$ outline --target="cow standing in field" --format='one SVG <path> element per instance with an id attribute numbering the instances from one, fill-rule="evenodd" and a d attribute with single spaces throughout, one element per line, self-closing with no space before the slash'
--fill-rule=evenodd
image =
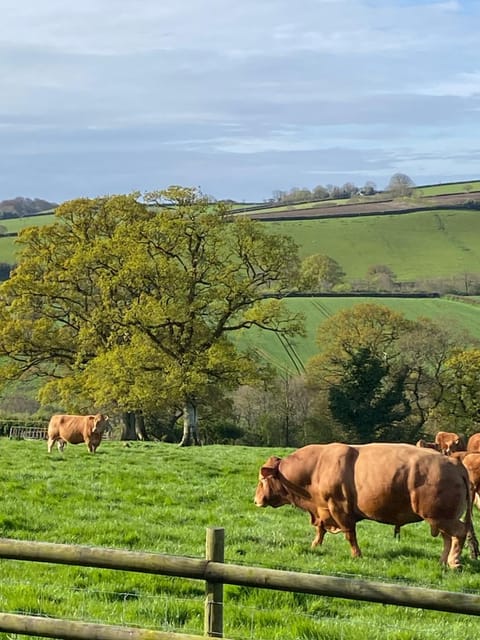
<path id="1" fill-rule="evenodd" d="M 480 433 L 474 433 L 468 440 L 467 447 L 467 451 L 470 452 L 480 452 Z"/>
<path id="2" fill-rule="evenodd" d="M 90 452 L 94 454 L 102 439 L 103 434 L 110 430 L 109 417 L 103 414 L 89 415 L 84 416 L 78 415 L 67 415 L 59 414 L 51 417 L 48 427 L 48 452 L 50 453 L 55 442 L 57 442 L 59 450 L 63 450 L 66 443 L 76 444 L 85 442 Z"/>
<path id="3" fill-rule="evenodd" d="M 356 523 L 365 519 L 400 527 L 406 524 L 423 520 L 429 523 L 433 537 L 441 534 L 444 544 L 440 562 L 454 568 L 461 566 L 461 554 L 467 535 L 474 556 L 479 554 L 471 517 L 472 495 L 468 474 L 464 466 L 456 460 L 440 455 L 434 451 L 407 444 L 395 444 L 379 443 L 360 445 L 334 443 L 325 445 L 308 445 L 283 458 L 272 456 L 261 467 L 254 502 L 259 507 L 271 506 L 275 508 L 289 503 L 309 513 L 312 525 L 318 530 L 312 546 L 322 543 L 325 533 L 342 531 L 350 545 L 353 558 L 361 555 L 356 536 Z M 459 520 L 465 513 L 465 522 Z"/>
<path id="4" fill-rule="evenodd" d="M 439 431 L 435 437 L 435 442 L 439 448 L 442 453 L 448 456 L 452 453 L 458 451 L 463 451 L 467 449 L 465 442 L 464 437 L 453 432 L 449 432 Z"/>
<path id="5" fill-rule="evenodd" d="M 461 461 L 468 473 L 474 495 L 474 503 L 477 508 L 480 509 L 480 452 L 471 452 L 467 451 L 455 452 L 451 455 Z"/>

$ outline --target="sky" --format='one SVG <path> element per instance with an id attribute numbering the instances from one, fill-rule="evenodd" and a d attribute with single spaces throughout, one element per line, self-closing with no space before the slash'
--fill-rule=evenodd
<path id="1" fill-rule="evenodd" d="M 0 0 L 0 200 L 20 196 L 61 202 L 75 198 L 157 190 L 176 185 L 195 187 L 214 198 L 251 202 L 267 201 L 276 192 L 297 188 L 372 182 L 382 190 L 394 173 L 405 173 L 418 185 L 480 178 L 480 0 L 469 0 L 187 0 Z"/>

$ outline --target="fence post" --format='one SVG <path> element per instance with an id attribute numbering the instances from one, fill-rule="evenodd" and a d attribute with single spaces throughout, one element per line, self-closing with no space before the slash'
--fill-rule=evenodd
<path id="1" fill-rule="evenodd" d="M 205 607 L 204 632 L 206 636 L 219 638 L 223 637 L 223 582 L 206 582 L 206 594 Z M 206 560 L 216 562 L 224 562 L 224 528 L 207 528 L 206 543 Z"/>

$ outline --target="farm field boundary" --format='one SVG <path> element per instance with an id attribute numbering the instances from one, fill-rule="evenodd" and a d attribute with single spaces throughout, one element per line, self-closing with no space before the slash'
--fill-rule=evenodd
<path id="1" fill-rule="evenodd" d="M 476 616 L 480 616 L 480 595 L 445 591 L 312 574 L 224 563 L 224 529 L 211 527 L 207 529 L 205 559 L 102 548 L 8 539 L 0 539 L 0 557 L 6 559 L 51 563 L 119 570 L 203 580 L 206 585 L 204 632 L 206 637 L 223 637 L 223 584 L 255 588 L 284 591 L 425 609 Z M 193 640 L 201 637 L 197 636 L 111 625 L 106 625 L 17 614 L 0 613 L 0 630 L 4 631 L 71 640 L 79 639 L 120 640 L 129 638 L 133 640 Z"/>

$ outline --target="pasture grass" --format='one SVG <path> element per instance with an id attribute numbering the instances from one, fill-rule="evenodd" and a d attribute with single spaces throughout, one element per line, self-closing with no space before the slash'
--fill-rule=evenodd
<path id="1" fill-rule="evenodd" d="M 381 264 L 390 267 L 399 281 L 417 281 L 423 279 L 446 278 L 467 273 L 477 273 L 480 260 L 480 215 L 478 211 L 458 210 L 442 211 L 438 210 L 404 214 L 347 218 L 275 221 L 265 222 L 273 233 L 287 234 L 298 244 L 301 259 L 313 254 L 325 254 L 336 260 L 345 272 L 347 281 L 365 278 L 369 266 Z"/>
<path id="2" fill-rule="evenodd" d="M 480 181 L 476 180 L 468 182 L 448 183 L 433 185 L 418 186 L 414 190 L 415 195 L 426 196 L 445 195 L 463 193 L 467 196 L 469 192 L 480 190 Z"/>
<path id="3" fill-rule="evenodd" d="M 353 560 L 343 535 L 327 535 L 322 549 L 310 550 L 314 532 L 305 513 L 292 508 L 257 509 L 253 503 L 258 468 L 270 454 L 285 455 L 290 450 L 216 445 L 188 449 L 165 443 L 135 442 L 129 447 L 118 441 L 104 441 L 94 456 L 88 453 L 85 445 L 68 446 L 63 454 L 55 450 L 48 456 L 45 441 L 0 440 L 0 463 L 2 482 L 2 499 L 0 505 L 0 530 L 2 537 L 123 549 L 204 558 L 206 527 L 225 527 L 225 559 L 227 563 L 274 568 L 479 594 L 480 584 L 480 561 L 470 560 L 464 550 L 464 569 L 460 573 L 444 569 L 438 564 L 442 543 L 431 537 L 427 525 L 421 522 L 402 528 L 400 541 L 393 538 L 393 527 L 367 522 L 358 524 L 358 537 L 364 556 Z M 203 635 L 204 585 L 201 581 L 108 570 L 9 560 L 0 560 L 0 610 Z M 438 640 L 439 634 L 453 640 L 474 637 L 479 625 L 474 617 L 393 606 L 225 585 L 224 633 L 227 638 L 264 640 L 306 640 L 322 638 L 347 640 L 424 638 Z M 1 640 L 12 640 L 12 635 L 0 634 Z"/>
<path id="4" fill-rule="evenodd" d="M 28 216 L 17 218 L 0 219 L 0 226 L 5 227 L 8 233 L 18 233 L 22 230 L 28 227 L 34 227 L 43 226 L 47 224 L 52 224 L 56 220 L 55 216 L 52 212 L 51 214 L 44 214 L 32 216 Z"/>
<path id="5" fill-rule="evenodd" d="M 9 264 L 13 264 L 16 262 L 17 256 L 18 247 L 15 243 L 15 237 L 10 237 L 0 236 L 0 262 Z"/>

